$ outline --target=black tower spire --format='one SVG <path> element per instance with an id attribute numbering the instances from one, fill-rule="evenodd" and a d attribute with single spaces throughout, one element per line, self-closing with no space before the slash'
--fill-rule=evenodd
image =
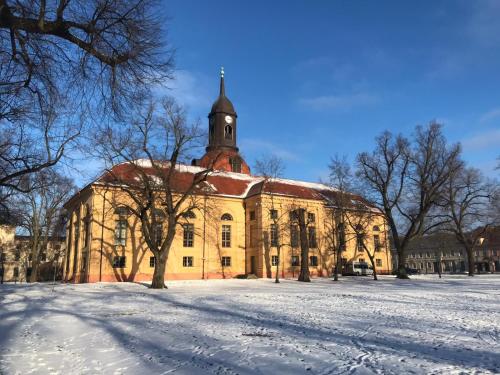
<path id="1" fill-rule="evenodd" d="M 221 67 L 220 80 L 220 87 L 219 96 L 213 105 L 210 114 L 208 115 L 209 121 L 209 143 L 206 149 L 207 151 L 218 150 L 233 150 L 238 151 L 236 144 L 237 125 L 236 124 L 237 115 L 231 102 L 225 95 L 224 69 Z"/>

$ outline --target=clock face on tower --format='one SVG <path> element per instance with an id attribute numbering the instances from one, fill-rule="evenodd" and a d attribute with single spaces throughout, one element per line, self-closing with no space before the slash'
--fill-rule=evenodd
<path id="1" fill-rule="evenodd" d="M 231 116 L 227 115 L 226 117 L 225 115 L 225 119 L 226 123 L 231 124 L 233 122 L 233 118 Z"/>

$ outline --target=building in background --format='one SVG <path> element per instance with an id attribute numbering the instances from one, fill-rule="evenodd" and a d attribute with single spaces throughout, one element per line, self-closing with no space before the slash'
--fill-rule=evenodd
<path id="1" fill-rule="evenodd" d="M 432 235 L 422 236 L 411 241 L 407 249 L 406 267 L 410 269 L 416 270 L 421 273 L 439 273 L 438 267 L 441 266 L 441 272 L 456 273 L 468 272 L 468 258 L 462 244 L 456 240 L 455 235 L 448 233 L 437 233 Z M 477 273 L 486 272 L 500 272 L 500 227 L 494 227 L 487 230 L 482 238 L 479 239 L 479 244 L 473 249 L 474 256 L 475 268 Z M 397 266 L 397 255 L 395 249 L 392 254 L 393 266 L 394 270 Z"/>
<path id="2" fill-rule="evenodd" d="M 31 249 L 31 237 L 22 235 L 16 235 L 16 225 L 0 225 L 0 278 L 5 282 L 24 282 L 30 277 L 32 264 Z M 65 253 L 65 237 L 50 237 L 46 248 L 42 249 L 39 254 L 39 258 L 38 281 L 60 280 L 62 277 L 62 266 Z"/>
<path id="3" fill-rule="evenodd" d="M 487 229 L 483 236 L 480 240 L 480 244 L 475 248 L 474 253 L 476 266 L 476 270 L 478 273 L 485 272 L 500 272 L 500 226 L 496 226 Z"/>

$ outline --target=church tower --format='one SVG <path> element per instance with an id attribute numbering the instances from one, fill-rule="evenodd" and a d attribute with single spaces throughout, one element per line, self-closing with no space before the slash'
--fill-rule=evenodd
<path id="1" fill-rule="evenodd" d="M 236 145 L 237 115 L 231 102 L 225 94 L 224 71 L 222 67 L 221 71 L 219 96 L 212 106 L 211 111 L 208 116 L 209 122 L 209 143 L 206 149 L 207 152 L 218 149 L 221 150 L 233 150 L 238 151 Z"/>
<path id="2" fill-rule="evenodd" d="M 237 115 L 233 105 L 230 100 L 226 97 L 224 75 L 224 69 L 221 67 L 220 80 L 219 95 L 214 103 L 208 116 L 209 124 L 209 137 L 205 155 L 200 159 L 193 160 L 193 164 L 207 168 L 211 167 L 215 170 L 232 172 L 250 174 L 250 169 L 239 153 L 237 145 Z"/>

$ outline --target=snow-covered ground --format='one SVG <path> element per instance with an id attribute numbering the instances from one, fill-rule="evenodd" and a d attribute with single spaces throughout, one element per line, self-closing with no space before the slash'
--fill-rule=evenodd
<path id="1" fill-rule="evenodd" d="M 315 279 L 310 285 L 287 279 L 277 286 L 270 280 L 226 280 L 169 282 L 169 290 L 159 291 L 151 290 L 139 284 L 123 283 L 107 283 L 84 285 L 56 285 L 53 292 L 50 284 L 0 286 L 0 374 L 158 374 L 163 373 L 186 374 L 409 374 L 500 373 L 500 276 L 484 275 L 472 278 L 448 275 L 441 280 L 434 276 L 417 276 L 407 282 L 384 276 L 378 283 L 366 278 L 344 278 L 338 283 L 325 279 Z"/>

